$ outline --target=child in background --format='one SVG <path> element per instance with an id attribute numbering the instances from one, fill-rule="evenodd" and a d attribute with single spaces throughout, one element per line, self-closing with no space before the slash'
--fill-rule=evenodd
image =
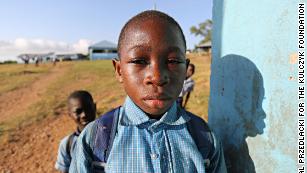
<path id="1" fill-rule="evenodd" d="M 117 79 L 122 84 L 127 96 L 123 105 L 113 114 L 108 113 L 88 125 L 78 138 L 77 155 L 74 159 L 74 167 L 69 172 L 88 173 L 95 172 L 98 168 L 102 172 L 122 172 L 135 173 L 154 172 L 177 173 L 192 173 L 196 172 L 203 173 L 226 173 L 222 147 L 220 143 L 208 129 L 206 123 L 200 118 L 186 111 L 177 105 L 176 100 L 183 86 L 189 61 L 185 56 L 186 48 L 186 41 L 181 28 L 175 20 L 166 14 L 158 11 L 145 11 L 135 16 L 128 21 L 121 30 L 118 43 L 118 51 L 119 59 L 113 61 Z M 109 122 L 113 118 L 112 124 Z"/>
<path id="2" fill-rule="evenodd" d="M 96 106 L 90 93 L 86 91 L 80 90 L 72 92 L 67 100 L 68 104 L 68 112 L 69 116 L 73 119 L 77 126 L 76 131 L 73 133 L 65 137 L 61 140 L 58 152 L 57 160 L 55 166 L 56 169 L 62 172 L 68 172 L 71 163 L 72 157 L 74 157 L 75 153 L 76 143 L 78 137 L 81 132 L 85 127 L 87 124 L 95 120 L 96 114 Z"/>
<path id="3" fill-rule="evenodd" d="M 184 81 L 183 87 L 181 92 L 177 100 L 177 103 L 184 108 L 185 108 L 190 96 L 190 93 L 193 91 L 195 83 L 193 79 L 190 77 L 194 74 L 195 70 L 195 65 L 190 63 L 187 70 L 187 75 L 185 80 Z"/>

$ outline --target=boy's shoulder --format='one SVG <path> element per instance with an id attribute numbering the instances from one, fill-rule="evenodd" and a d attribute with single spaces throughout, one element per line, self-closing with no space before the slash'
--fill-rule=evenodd
<path id="1" fill-rule="evenodd" d="M 88 124 L 82 132 L 81 134 L 82 134 L 81 136 L 89 135 L 91 136 L 96 134 L 98 129 L 96 128 L 101 128 L 102 130 L 109 131 L 112 129 L 113 122 L 114 116 L 115 111 L 120 111 L 118 110 L 122 107 L 120 106 L 100 115 L 98 118 Z M 88 136 L 85 137 L 88 138 Z"/>
<path id="2" fill-rule="evenodd" d="M 193 127 L 194 128 L 201 127 L 198 129 L 201 129 L 206 131 L 211 132 L 211 130 L 209 126 L 206 121 L 199 117 L 199 116 L 192 113 L 188 111 L 184 110 L 189 117 L 191 118 L 189 122 L 188 123 L 188 124 L 195 125 L 197 126 Z"/>
<path id="3" fill-rule="evenodd" d="M 192 77 L 189 77 L 189 78 L 185 80 L 185 82 L 190 83 L 194 83 L 194 81 Z"/>
<path id="4" fill-rule="evenodd" d="M 69 139 L 72 134 L 70 134 L 61 139 L 60 144 L 60 146 L 66 146 L 66 144 L 67 144 Z"/>
<path id="5" fill-rule="evenodd" d="M 68 142 L 70 139 L 71 138 L 78 138 L 78 135 L 77 137 L 76 132 L 73 132 L 63 138 L 61 139 L 61 143 L 65 143 L 64 144 Z"/>
<path id="6" fill-rule="evenodd" d="M 78 137 L 73 134 L 75 133 L 72 133 L 62 138 L 59 146 L 57 160 L 55 166 L 56 169 L 61 171 L 63 172 L 67 172 L 69 168 L 71 161 L 71 155 L 70 155 L 72 143 L 73 142 L 77 140 L 73 138 L 77 138 Z"/>
<path id="7" fill-rule="evenodd" d="M 197 147 L 204 159 L 206 167 L 206 172 L 226 172 L 225 167 L 223 152 L 222 146 L 220 142 L 216 137 L 213 132 L 210 128 L 206 121 L 190 112 L 186 111 L 186 113 L 190 116 L 190 120 L 187 124 L 188 129 Z"/>
<path id="8" fill-rule="evenodd" d="M 60 149 L 64 152 L 64 150 L 66 154 L 69 155 L 70 155 L 71 149 L 73 145 L 74 141 L 75 143 L 78 137 L 75 132 L 74 132 L 70 134 L 61 139 L 60 146 L 59 145 Z"/>

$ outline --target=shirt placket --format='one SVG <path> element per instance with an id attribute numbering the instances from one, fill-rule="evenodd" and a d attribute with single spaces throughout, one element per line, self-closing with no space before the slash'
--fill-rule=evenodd
<path id="1" fill-rule="evenodd" d="M 168 137 L 167 135 L 167 131 L 165 130 L 163 130 L 163 136 L 165 141 L 164 144 L 165 161 L 165 167 L 168 171 L 168 173 L 174 173 L 173 166 L 171 150 L 170 142 Z"/>
<path id="2" fill-rule="evenodd" d="M 156 126 L 149 127 L 152 134 L 151 147 L 151 151 L 150 155 L 154 170 L 155 173 L 159 173 L 166 172 L 163 165 L 160 164 L 164 164 L 163 157 L 164 159 L 163 142 L 163 134 L 162 129 Z"/>

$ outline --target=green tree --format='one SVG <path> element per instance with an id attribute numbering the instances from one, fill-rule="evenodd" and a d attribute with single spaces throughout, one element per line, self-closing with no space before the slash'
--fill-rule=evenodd
<path id="1" fill-rule="evenodd" d="M 190 32 L 196 36 L 200 36 L 204 38 L 200 41 L 199 45 L 200 44 L 205 43 L 209 41 L 211 41 L 212 31 L 212 20 L 208 19 L 206 21 L 199 24 L 198 27 L 194 26 L 193 25 L 190 29 Z"/>

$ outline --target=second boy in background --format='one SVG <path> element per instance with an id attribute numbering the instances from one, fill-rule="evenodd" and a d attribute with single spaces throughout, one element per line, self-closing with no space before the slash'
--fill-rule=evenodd
<path id="1" fill-rule="evenodd" d="M 68 106 L 68 114 L 73 121 L 75 122 L 76 126 L 76 131 L 69 135 L 63 138 L 60 143 L 58 153 L 57 160 L 55 166 L 56 169 L 62 172 L 68 172 L 71 164 L 72 157 L 76 156 L 75 155 L 76 143 L 78 137 L 81 132 L 85 127 L 87 124 L 95 120 L 96 114 L 96 106 L 90 93 L 86 91 L 82 90 L 78 90 L 71 93 L 67 100 Z"/>
<path id="2" fill-rule="evenodd" d="M 183 87 L 181 93 L 180 92 L 179 96 L 177 100 L 177 103 L 184 108 L 185 108 L 187 104 L 190 97 L 190 95 L 194 88 L 195 84 L 194 80 L 191 78 L 192 76 L 195 72 L 195 65 L 190 63 L 187 69 L 187 75 L 185 80 L 184 81 Z"/>

